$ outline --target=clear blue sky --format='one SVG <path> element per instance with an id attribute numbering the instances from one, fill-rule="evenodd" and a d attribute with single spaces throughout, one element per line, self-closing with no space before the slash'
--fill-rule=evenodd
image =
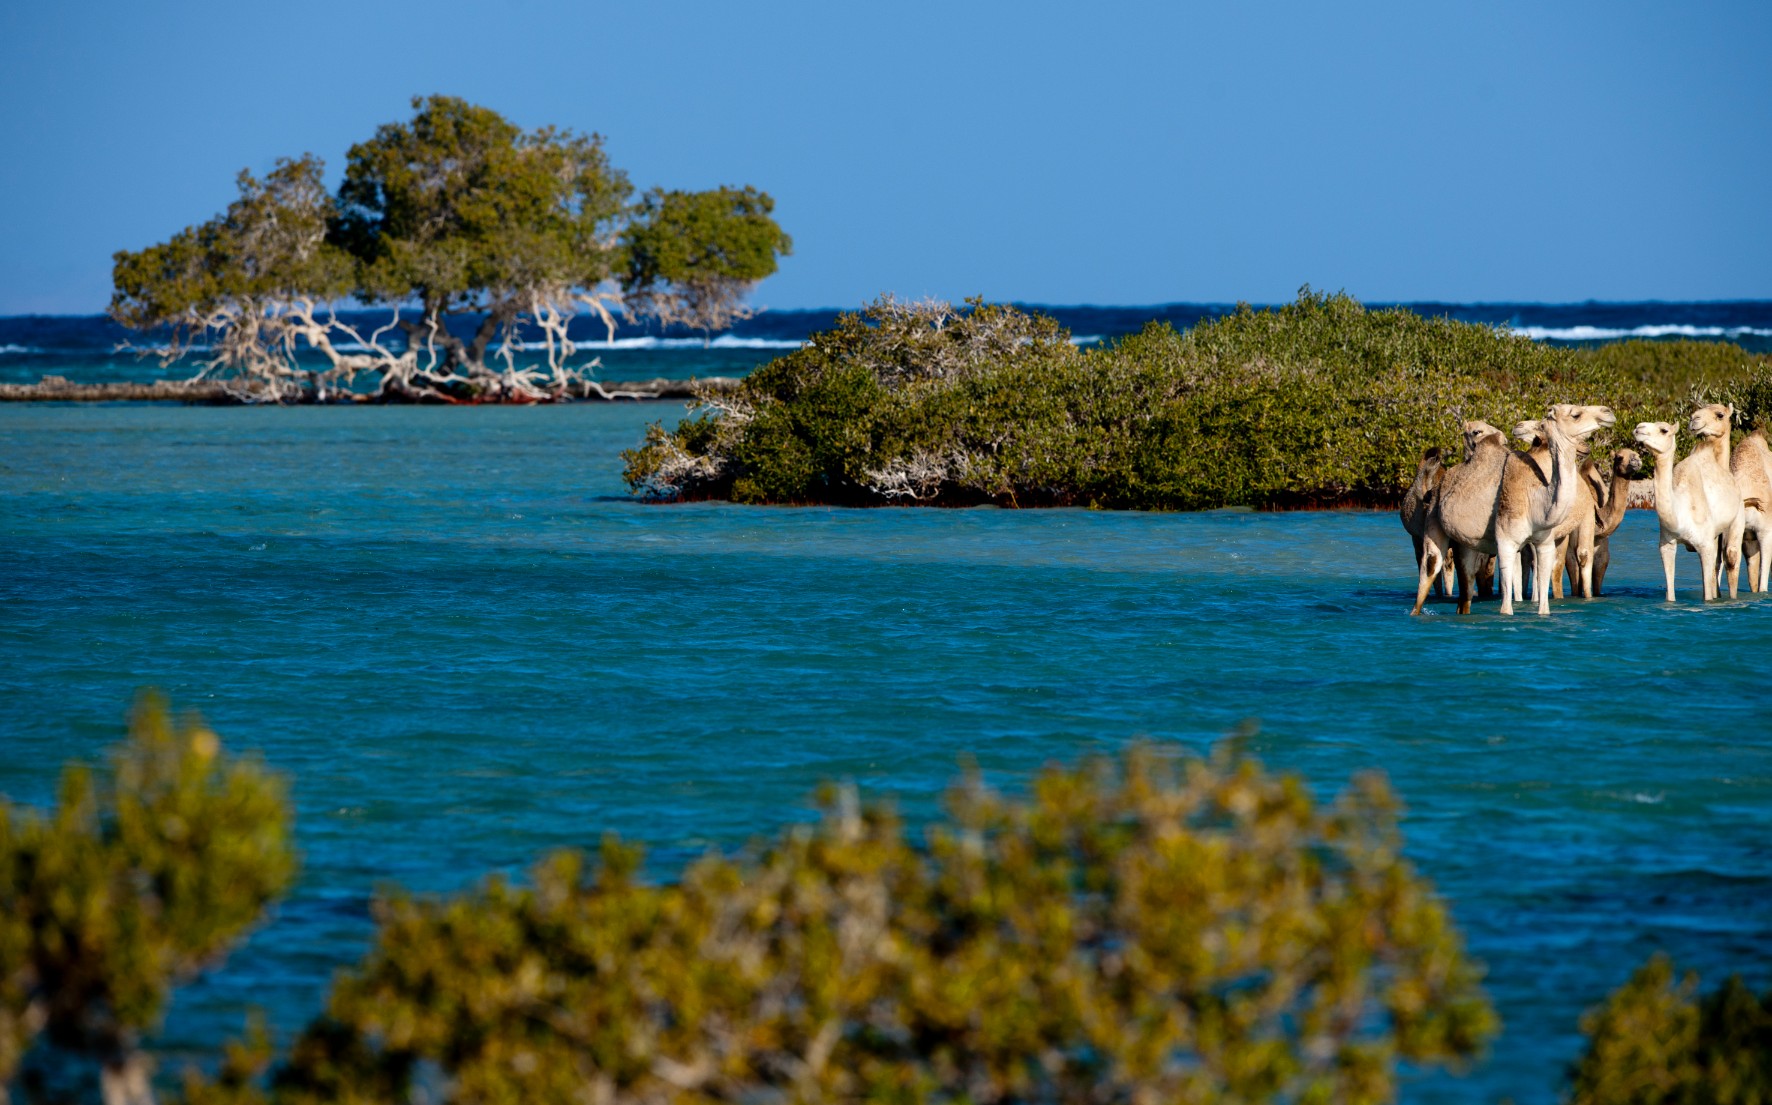
<path id="1" fill-rule="evenodd" d="M 1302 282 L 1382 301 L 1772 298 L 1772 3 L 1257 3 L 1171 4 L 531 3 L 98 3 L 6 1 L 0 8 L 0 313 L 100 311 L 108 297 L 110 252 L 149 244 L 224 207 L 237 169 L 312 150 L 337 173 L 348 145 L 406 113 L 413 93 L 450 92 L 495 108 L 519 123 L 599 131 L 639 187 L 753 183 L 772 193 L 798 248 L 756 298 L 767 307 L 853 305 L 881 291 L 1064 304 L 1287 299 Z"/>

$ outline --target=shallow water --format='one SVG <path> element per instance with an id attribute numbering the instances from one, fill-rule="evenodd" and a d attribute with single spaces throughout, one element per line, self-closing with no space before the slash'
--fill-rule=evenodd
<path id="1" fill-rule="evenodd" d="M 1406 616 L 1413 589 L 1408 544 L 1393 514 L 1142 514 L 1077 511 L 778 509 L 639 505 L 623 498 L 618 452 L 676 406 L 589 405 L 551 408 L 226 409 L 106 406 L 0 407 L 0 793 L 46 802 L 59 765 L 115 741 L 136 687 L 155 685 L 294 777 L 305 866 L 300 889 L 226 967 L 181 994 L 165 1034 L 172 1047 L 198 1054 L 258 1002 L 286 1029 L 315 1011 L 331 971 L 364 947 L 367 897 L 382 882 L 443 891 L 612 830 L 650 842 L 661 874 L 711 844 L 732 844 L 801 816 L 818 780 L 849 777 L 926 815 L 965 753 L 1011 782 L 1043 762 L 1152 736 L 1204 747 L 1248 717 L 1262 720 L 1255 751 L 1329 792 L 1359 769 L 1384 768 L 1409 806 L 1408 852 L 1450 899 L 1507 1026 L 1491 1057 L 1464 1079 L 1416 1082 L 1409 1099 L 1549 1102 L 1577 1045 L 1576 1018 L 1657 947 L 1713 977 L 1732 969 L 1772 983 L 1771 599 L 1699 605 L 1696 559 L 1682 553 L 1681 603 L 1663 604 L 1652 514 L 1633 512 L 1616 538 L 1607 598 L 1557 603 L 1553 616 Z"/>

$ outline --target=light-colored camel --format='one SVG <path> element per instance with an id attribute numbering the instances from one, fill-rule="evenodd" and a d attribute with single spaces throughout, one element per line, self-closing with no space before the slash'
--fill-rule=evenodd
<path id="1" fill-rule="evenodd" d="M 1579 454 L 1587 437 L 1616 421 L 1608 407 L 1559 404 L 1552 407 L 1541 422 L 1548 452 L 1548 471 L 1525 454 L 1511 454 L 1504 472 L 1496 509 L 1495 540 L 1498 570 L 1506 575 L 1517 572 L 1519 549 L 1530 546 L 1540 570 L 1534 572 L 1534 598 L 1538 614 L 1548 616 L 1550 587 L 1555 569 L 1556 537 L 1581 505 L 1584 482 L 1578 477 Z M 1501 614 L 1513 613 L 1512 580 L 1501 580 Z M 1591 496 L 1586 510 L 1593 511 Z"/>
<path id="2" fill-rule="evenodd" d="M 1543 422 L 1549 450 L 1548 472 L 1542 471 L 1524 454 L 1513 453 L 1499 433 L 1480 435 L 1470 461 L 1446 475 L 1424 533 L 1424 551 L 1414 612 L 1419 613 L 1443 557 L 1456 551 L 1461 613 L 1469 613 L 1469 582 L 1484 554 L 1495 556 L 1502 614 L 1513 613 L 1513 582 L 1518 570 L 1518 549 L 1531 544 L 1539 563 L 1550 565 L 1554 549 L 1553 531 L 1567 520 L 1576 503 L 1576 448 L 1591 434 L 1614 421 L 1613 413 L 1606 407 L 1561 404 L 1551 408 Z M 1539 614 L 1549 613 L 1549 572 L 1539 572 L 1535 581 L 1535 598 Z"/>
<path id="3" fill-rule="evenodd" d="M 1445 471 L 1442 462 L 1442 452 L 1437 446 L 1425 451 L 1419 463 L 1415 478 L 1405 495 L 1399 510 L 1400 521 L 1412 539 L 1418 572 L 1422 554 L 1422 536 L 1433 499 L 1444 477 Z M 1435 585 L 1435 590 L 1442 595 L 1450 594 L 1452 589 L 1451 566 L 1448 561 L 1445 571 Z"/>
<path id="4" fill-rule="evenodd" d="M 1609 538 L 1619 528 L 1626 513 L 1632 481 L 1641 474 L 1643 466 L 1640 456 L 1634 450 L 1620 449 L 1613 454 L 1610 475 L 1598 514 L 1592 559 L 1592 576 L 1589 597 L 1598 596 L 1601 592 L 1604 576 L 1609 565 Z"/>
<path id="5" fill-rule="evenodd" d="M 1677 548 L 1683 544 L 1699 554 L 1703 581 L 1703 596 L 1706 601 L 1719 597 L 1718 577 L 1719 557 L 1728 570 L 1730 597 L 1737 594 L 1743 523 L 1742 498 L 1730 469 L 1730 426 L 1733 408 L 1717 403 L 1698 408 L 1688 422 L 1697 440 L 1688 457 L 1675 463 L 1676 428 L 1670 423 L 1639 423 L 1633 434 L 1655 457 L 1655 505 L 1660 525 L 1660 547 L 1668 601 L 1675 601 L 1674 577 Z"/>
<path id="6" fill-rule="evenodd" d="M 1751 590 L 1766 593 L 1772 578 L 1772 453 L 1762 428 L 1747 436 L 1731 453 L 1730 467 L 1743 501 L 1743 536 L 1742 551 L 1748 571 L 1748 583 Z"/>
<path id="7" fill-rule="evenodd" d="M 1603 578 L 1605 568 L 1597 566 L 1602 547 L 1609 563 L 1609 536 L 1622 522 L 1631 474 L 1640 470 L 1641 460 L 1632 450 L 1622 450 L 1614 459 L 1611 478 L 1626 497 L 1614 503 L 1609 498 L 1611 485 L 1599 464 L 1586 457 L 1585 441 L 1578 470 L 1579 501 L 1570 519 L 1557 531 L 1554 569 L 1552 573 L 1552 598 L 1564 598 L 1564 576 L 1567 572 L 1570 595 L 1591 599 L 1596 593 L 1596 577 Z M 1532 419 L 1514 426 L 1513 435 L 1529 445 L 1529 455 L 1543 472 L 1549 461 L 1541 421 Z"/>

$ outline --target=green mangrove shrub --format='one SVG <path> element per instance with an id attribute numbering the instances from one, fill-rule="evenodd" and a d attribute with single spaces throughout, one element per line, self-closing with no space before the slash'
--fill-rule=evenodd
<path id="1" fill-rule="evenodd" d="M 673 430 L 652 426 L 641 446 L 625 454 L 629 487 L 648 498 L 797 503 L 976 502 L 1174 509 L 1390 502 L 1402 495 L 1425 448 L 1453 450 L 1461 420 L 1479 417 L 1506 428 L 1556 402 L 1605 403 L 1618 412 L 1622 435 L 1638 420 L 1666 420 L 1698 398 L 1731 400 L 1750 419 L 1772 399 L 1772 367 L 1732 346 L 1685 342 L 1663 352 L 1645 341 L 1587 351 L 1546 346 L 1486 326 L 1365 307 L 1350 297 L 1304 290 L 1292 305 L 1259 311 L 1248 308 L 1182 333 L 1160 324 L 1101 348 L 1079 351 L 1053 320 L 973 300 L 964 308 L 881 299 L 753 374 L 734 394 L 709 397 Z"/>
<path id="2" fill-rule="evenodd" d="M 1317 803 L 1302 782 L 1225 752 L 1204 760 L 1142 747 L 1117 760 L 1046 769 L 1025 798 L 995 793 L 973 775 L 953 790 L 946 817 L 917 839 L 885 805 L 863 805 L 849 789 L 827 790 L 821 819 L 735 855 L 708 855 L 666 885 L 639 879 L 640 851 L 609 838 L 594 861 L 568 851 L 542 861 L 525 887 L 497 879 L 453 900 L 392 897 L 379 904 L 380 933 L 365 960 L 338 978 L 325 1013 L 304 1032 L 261 1092 L 249 1078 L 190 1084 L 192 1101 L 403 1101 L 420 1080 L 453 1102 L 734 1102 L 1390 1101 L 1397 1063 L 1457 1064 L 1478 1054 L 1497 1023 L 1444 904 L 1399 855 L 1395 800 L 1379 778 L 1360 777 L 1332 804 Z"/>
<path id="3" fill-rule="evenodd" d="M 295 870 L 290 808 L 281 781 L 253 763 L 225 755 L 214 733 L 193 718 L 173 723 L 162 699 L 144 697 L 106 776 L 74 765 L 64 770 L 56 809 L 43 814 L 0 801 L 0 1098 L 35 1045 L 99 1064 L 106 1105 L 147 1102 L 149 1069 L 141 1038 L 156 1025 L 172 988 L 217 962 L 290 884 Z"/>
<path id="4" fill-rule="evenodd" d="M 1581 1026 L 1588 1039 L 1587 1050 L 1571 1070 L 1571 1105 L 1767 1105 L 1772 1102 L 1772 990 L 1757 998 L 1735 975 L 1712 993 L 1695 997 L 1699 981 L 1693 972 L 1676 981 L 1670 959 L 1658 954 L 1642 967 L 1602 1005 L 1587 1013 Z"/>

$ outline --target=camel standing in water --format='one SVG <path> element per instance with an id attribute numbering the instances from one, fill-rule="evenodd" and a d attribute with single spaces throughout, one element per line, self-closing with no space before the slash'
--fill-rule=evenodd
<path id="1" fill-rule="evenodd" d="M 1530 559 L 1534 577 L 1541 571 L 1550 571 L 1552 598 L 1564 598 L 1563 575 L 1566 566 L 1571 582 L 1570 593 L 1591 598 L 1591 575 L 1593 551 L 1597 533 L 1599 507 L 1605 491 L 1597 466 L 1587 456 L 1586 442 L 1582 442 L 1579 449 L 1576 487 L 1577 501 L 1567 520 L 1556 529 L 1554 559 L 1551 565 L 1541 565 L 1534 556 Z M 1524 454 L 1547 479 L 1550 462 L 1548 443 L 1542 420 L 1528 420 L 1514 426 L 1513 435 L 1529 447 Z M 1515 600 L 1520 599 L 1523 568 L 1531 549 L 1522 549 L 1521 570 L 1515 574 Z"/>
<path id="2" fill-rule="evenodd" d="M 1699 553 L 1705 602 L 1719 597 L 1719 553 L 1728 573 L 1730 598 L 1737 596 L 1740 556 L 1744 523 L 1741 495 L 1730 469 L 1730 424 L 1734 409 L 1718 403 L 1699 408 L 1689 419 L 1689 427 L 1698 440 L 1687 457 L 1675 464 L 1676 428 L 1670 423 L 1639 423 L 1633 434 L 1657 459 L 1654 472 L 1655 506 L 1660 524 L 1660 547 L 1668 602 L 1675 601 L 1675 565 L 1678 547 L 1682 544 Z"/>
<path id="3" fill-rule="evenodd" d="M 1743 552 L 1748 570 L 1748 584 L 1751 591 L 1766 592 L 1772 575 L 1772 458 L 1763 429 L 1756 429 L 1733 450 L 1730 459 L 1730 469 L 1742 497 L 1743 513 Z"/>
<path id="4" fill-rule="evenodd" d="M 1609 538 L 1620 526 L 1627 510 L 1631 483 L 1642 471 L 1642 461 L 1637 453 L 1628 449 L 1618 449 L 1612 457 L 1611 476 L 1598 516 L 1592 556 L 1592 580 L 1588 598 L 1600 595 L 1609 561 Z"/>
<path id="5" fill-rule="evenodd" d="M 1514 454 L 1499 431 L 1481 435 L 1468 463 L 1446 473 L 1424 532 L 1424 549 L 1414 613 L 1420 612 L 1434 576 L 1455 547 L 1460 596 L 1459 613 L 1469 613 L 1470 584 L 1483 555 L 1495 556 L 1502 614 L 1512 614 L 1519 548 L 1530 545 L 1539 564 L 1553 563 L 1555 530 L 1567 521 L 1576 504 L 1576 455 L 1580 442 L 1616 420 L 1608 407 L 1561 404 L 1552 407 L 1543 421 L 1549 452 L 1548 471 L 1543 471 L 1524 454 Z M 1549 571 L 1536 573 L 1534 592 L 1539 614 L 1549 613 Z"/>
<path id="6" fill-rule="evenodd" d="M 1433 499 L 1445 475 L 1441 450 L 1436 446 L 1425 451 L 1419 463 L 1415 478 L 1405 495 L 1399 510 L 1400 521 L 1412 539 L 1416 564 L 1419 572 L 1423 546 L 1423 534 Z M 1451 565 L 1448 560 L 1445 572 L 1435 585 L 1435 590 L 1442 594 L 1450 594 L 1452 589 Z"/>

